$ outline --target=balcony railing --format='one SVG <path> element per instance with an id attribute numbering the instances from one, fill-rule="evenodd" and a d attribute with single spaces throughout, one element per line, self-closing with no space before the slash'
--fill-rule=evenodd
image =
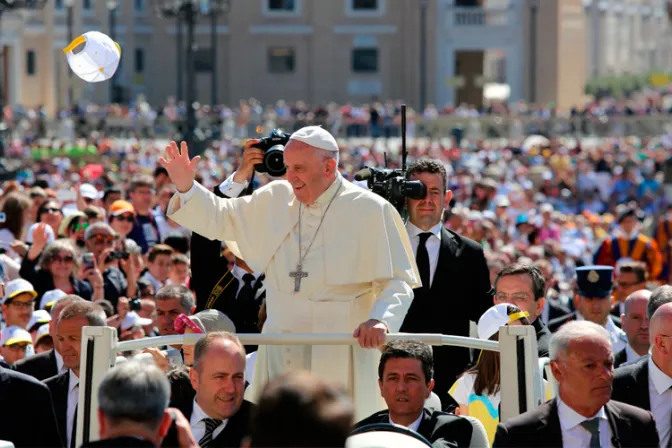
<path id="1" fill-rule="evenodd" d="M 513 9 L 496 9 L 476 7 L 456 7 L 452 8 L 453 14 L 453 22 L 455 26 L 509 26 L 514 24 L 512 17 Z"/>

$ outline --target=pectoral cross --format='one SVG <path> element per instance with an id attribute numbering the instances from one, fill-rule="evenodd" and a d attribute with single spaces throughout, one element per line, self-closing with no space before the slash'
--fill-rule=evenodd
<path id="1" fill-rule="evenodd" d="M 293 278 L 294 278 L 295 287 L 294 288 L 294 293 L 299 292 L 301 284 L 301 280 L 306 277 L 308 277 L 308 273 L 304 271 L 302 271 L 302 265 L 297 263 L 297 267 L 296 271 L 290 272 L 289 276 Z"/>

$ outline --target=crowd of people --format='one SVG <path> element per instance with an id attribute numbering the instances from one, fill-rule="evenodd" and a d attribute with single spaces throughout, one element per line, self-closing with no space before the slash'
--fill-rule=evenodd
<path id="1" fill-rule="evenodd" d="M 325 129 L 308 125 L 295 132 L 285 149 L 286 182 L 254 173 L 264 155 L 253 140 L 222 139 L 197 159 L 189 159 L 186 147 L 159 141 L 101 139 L 82 142 L 93 147 L 91 153 L 34 158 L 30 144 L 13 148 L 25 161 L 13 180 L 3 182 L 0 218 L 1 336 L 0 343 L 0 421 L 10 421 L 11 412 L 40 405 L 41 419 L 0 425 L 0 437 L 20 446 L 75 446 L 81 335 L 83 326 L 114 326 L 121 341 L 177 334 L 207 334 L 195 345 L 160 347 L 124 354 L 129 360 L 110 371 L 99 388 L 101 438 L 110 440 L 106 446 L 137 446 L 127 438 L 143 439 L 144 446 L 343 446 L 366 441 L 364 428 L 391 422 L 416 432 L 436 446 L 468 446 L 481 431 L 486 444 L 497 446 L 668 446 L 672 441 L 672 314 L 671 258 L 672 216 L 662 177 L 670 146 L 668 137 L 589 140 L 550 139 L 528 147 L 517 141 L 410 141 L 408 178 L 425 184 L 425 198 L 407 200 L 408 222 L 362 182 L 349 182 L 362 166 L 382 166 L 385 142 L 336 140 Z M 533 325 L 540 357 L 549 357 L 558 388 L 557 398 L 518 418 L 500 423 L 500 359 L 496 352 L 475 353 L 459 347 L 433 347 L 411 340 L 383 344 L 386 332 L 439 333 L 496 340 L 503 325 Z M 234 334 L 262 333 L 352 333 L 359 345 L 351 348 L 248 345 L 240 342 Z M 545 429 L 527 437 L 542 421 Z M 287 431 L 299 424 L 305 431 Z"/>

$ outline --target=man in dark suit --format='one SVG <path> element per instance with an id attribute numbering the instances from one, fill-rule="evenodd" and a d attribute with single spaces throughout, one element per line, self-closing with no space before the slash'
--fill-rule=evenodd
<path id="1" fill-rule="evenodd" d="M 624 349 L 627 343 L 627 338 L 625 334 L 620 328 L 620 318 L 616 324 L 616 318 L 610 315 L 611 305 L 611 295 L 613 288 L 613 268 L 609 266 L 585 266 L 576 269 L 577 296 L 577 311 L 549 322 L 548 327 L 551 332 L 555 332 L 565 323 L 577 320 L 588 320 L 604 327 L 610 335 L 614 353 Z"/>
<path id="2" fill-rule="evenodd" d="M 0 440 L 12 442 L 16 447 L 55 447 L 62 446 L 61 438 L 59 434 L 53 409 L 51 396 L 47 387 L 30 376 L 0 367 L 0 421 Z"/>
<path id="3" fill-rule="evenodd" d="M 649 290 L 643 289 L 632 293 L 623 301 L 624 312 L 621 316 L 622 328 L 626 335 L 628 341 L 626 347 L 615 355 L 615 362 L 614 367 L 617 368 L 626 363 L 634 363 L 648 353 L 650 345 L 649 338 L 649 320 L 647 316 L 647 307 L 652 293 Z"/>
<path id="4" fill-rule="evenodd" d="M 249 422 L 254 408 L 253 404 L 243 399 L 245 387 L 245 350 L 236 336 L 225 332 L 211 332 L 198 341 L 194 348 L 194 364 L 190 372 L 192 386 L 196 392 L 194 400 L 179 409 L 190 422 L 191 431 L 201 447 L 239 447 L 242 441 L 249 433 Z M 164 441 L 163 446 L 178 446 L 175 439 L 170 434 Z"/>
<path id="5" fill-rule="evenodd" d="M 617 301 L 613 306 L 611 310 L 611 315 L 619 319 L 625 312 L 625 301 L 630 295 L 636 291 L 645 289 L 647 280 L 647 267 L 645 263 L 641 262 L 631 262 L 622 262 L 617 267 L 615 293 Z"/>
<path id="6" fill-rule="evenodd" d="M 79 388 L 80 359 L 82 327 L 87 326 L 106 326 L 106 316 L 102 308 L 90 301 L 75 301 L 63 309 L 56 324 L 56 336 L 65 366 L 68 370 L 63 373 L 44 381 L 51 393 L 58 427 L 65 447 L 70 448 L 74 446 L 75 442 Z"/>
<path id="7" fill-rule="evenodd" d="M 649 411 L 654 415 L 662 447 L 668 447 L 672 442 L 672 338 L 670 334 L 672 327 L 672 303 L 662 304 L 654 313 L 649 327 L 651 344 L 650 356 L 642 358 L 634 364 L 622 367 L 616 370 L 612 398 Z"/>
<path id="8" fill-rule="evenodd" d="M 227 315 L 235 324 L 237 333 L 259 333 L 258 313 L 265 296 L 264 275 L 253 272 L 242 259 L 236 257 L 234 266 L 229 270 L 228 261 L 222 254 L 221 241 L 210 240 L 194 232 L 191 244 L 192 276 L 191 288 L 195 291 L 198 311 L 205 309 L 216 309 Z M 246 196 L 252 193 L 253 185 L 250 180 L 254 174 L 254 165 L 263 161 L 263 152 L 250 146 L 259 140 L 249 140 L 243 155 L 243 161 L 239 169 L 212 191 L 216 196 L 226 198 Z M 255 351 L 257 346 L 245 346 L 247 353 Z"/>
<path id="9" fill-rule="evenodd" d="M 446 205 L 452 199 L 452 192 L 446 190 L 447 176 L 443 163 L 430 159 L 419 159 L 408 168 L 407 178 L 424 182 L 427 189 L 426 198 L 419 200 L 408 200 L 409 221 L 407 227 L 423 286 L 414 290 L 414 298 L 402 325 L 400 331 L 412 333 L 438 333 L 469 337 L 470 321 L 477 322 L 480 316 L 494 303 L 488 268 L 482 248 L 479 244 L 447 229 L 442 225 L 442 216 Z M 435 393 L 440 397 L 444 410 L 449 406 L 448 391 L 456 379 L 470 364 L 470 352 L 467 348 L 434 346 Z"/>
<path id="10" fill-rule="evenodd" d="M 541 320 L 540 316 L 545 304 L 545 280 L 540 270 L 533 265 L 519 264 L 513 264 L 504 267 L 497 275 L 495 279 L 495 304 L 506 303 L 514 305 L 527 312 L 530 320 L 536 331 L 538 353 L 538 357 L 549 357 L 548 347 L 551 337 L 551 333 Z"/>
<path id="11" fill-rule="evenodd" d="M 630 447 L 657 447 L 659 442 L 653 417 L 650 413 L 629 405 L 610 400 L 613 380 L 613 354 L 609 335 L 603 327 L 588 321 L 575 321 L 566 324 L 553 335 L 550 346 L 551 368 L 558 385 L 558 397 L 533 410 L 499 424 L 496 433 L 493 447 L 568 447 L 585 448 L 599 446 Z"/>
<path id="12" fill-rule="evenodd" d="M 434 387 L 432 348 L 428 345 L 414 340 L 400 340 L 390 342 L 384 347 L 379 366 L 379 387 L 388 409 L 374 414 L 357 423 L 356 428 L 375 423 L 392 423 L 404 426 L 417 432 L 431 442 L 433 447 L 469 446 L 473 430 L 471 423 L 466 419 L 441 411 L 433 411 L 424 408 L 424 403 Z"/>
<path id="13" fill-rule="evenodd" d="M 45 380 L 67 371 L 67 367 L 64 366 L 63 359 L 59 353 L 60 349 L 56 335 L 56 326 L 62 310 L 68 305 L 79 300 L 85 300 L 80 297 L 75 295 L 67 295 L 54 304 L 50 312 L 52 319 L 49 323 L 49 333 L 54 343 L 53 349 L 22 360 L 16 363 L 15 368 L 17 371 L 31 376 L 41 381 Z"/>
<path id="14" fill-rule="evenodd" d="M 107 372 L 98 389 L 99 403 L 98 415 L 100 440 L 83 444 L 84 447 L 154 447 L 159 446 L 174 421 L 181 446 L 195 446 L 196 442 L 191 434 L 187 421 L 179 411 L 167 409 L 170 396 L 170 386 L 164 373 L 154 365 L 132 361 L 118 365 Z"/>

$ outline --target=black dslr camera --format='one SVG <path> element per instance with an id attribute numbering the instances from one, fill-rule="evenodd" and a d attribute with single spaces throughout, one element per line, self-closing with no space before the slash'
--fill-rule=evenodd
<path id="1" fill-rule="evenodd" d="M 405 170 L 398 169 L 378 168 L 367 168 L 360 171 L 354 176 L 355 180 L 361 181 L 366 180 L 368 188 L 373 192 L 384 198 L 394 206 L 405 219 L 406 199 L 414 199 L 419 200 L 425 198 L 427 193 L 426 186 L 420 181 L 413 181 L 405 179 Z"/>
<path id="2" fill-rule="evenodd" d="M 408 217 L 406 200 L 411 199 L 420 200 L 425 198 L 427 193 L 426 186 L 420 181 L 412 181 L 406 179 L 406 159 L 407 155 L 406 144 L 406 105 L 401 105 L 401 126 L 402 148 L 402 169 L 378 168 L 374 168 L 366 167 L 355 174 L 354 179 L 358 181 L 367 181 L 367 185 L 370 190 L 382 197 L 392 204 L 405 221 Z M 385 163 L 387 167 L 387 157 L 385 157 Z"/>
<path id="3" fill-rule="evenodd" d="M 252 147 L 260 149 L 265 152 L 263 163 L 255 165 L 255 170 L 260 173 L 267 173 L 272 176 L 277 177 L 283 176 L 286 172 L 283 155 L 285 146 L 289 140 L 291 134 L 285 132 L 281 129 L 274 129 L 268 137 L 261 138 L 263 139 Z"/>

